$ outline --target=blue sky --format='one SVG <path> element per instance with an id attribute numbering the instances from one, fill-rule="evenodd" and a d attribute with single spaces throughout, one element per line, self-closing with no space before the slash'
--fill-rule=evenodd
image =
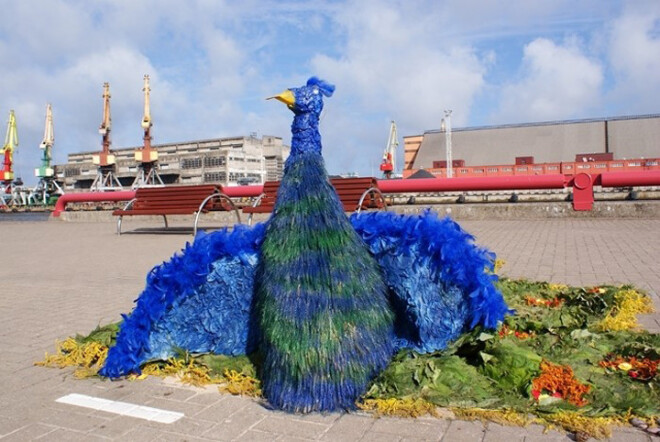
<path id="1" fill-rule="evenodd" d="M 288 87 L 299 86 L 315 74 L 337 85 L 336 95 L 327 100 L 321 127 L 327 166 L 331 173 L 379 174 L 378 167 L 387 140 L 390 120 L 396 120 L 401 137 L 439 128 L 444 109 L 452 109 L 453 127 L 640 114 L 660 112 L 660 2 L 656 0 L 508 0 L 294 1 L 66 0 L 8 0 L 3 3 L 3 19 L 0 23 L 0 55 L 4 61 L 0 81 L 0 118 L 5 118 L 11 108 L 16 112 L 20 143 L 16 157 L 16 174 L 32 185 L 41 153 L 38 147 L 43 135 L 46 102 L 53 105 L 55 128 L 55 163 L 64 163 L 68 153 L 101 149 L 97 128 L 102 121 L 102 82 L 110 82 L 112 98 L 112 148 L 141 145 L 142 75 L 150 73 L 154 143 L 161 143 L 251 134 L 282 136 L 288 144 L 291 115 L 282 105 L 263 99 Z M 403 139 L 397 156 L 402 159 Z"/>

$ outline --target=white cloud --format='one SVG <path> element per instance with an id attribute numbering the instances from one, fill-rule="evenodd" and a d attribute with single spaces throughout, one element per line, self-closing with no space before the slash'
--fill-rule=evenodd
<path id="1" fill-rule="evenodd" d="M 634 4 L 619 18 L 613 21 L 609 51 L 609 60 L 613 68 L 616 84 L 609 99 L 619 104 L 626 113 L 659 112 L 660 91 L 660 4 L 656 2 L 640 2 Z"/>
<path id="2" fill-rule="evenodd" d="M 545 38 L 538 38 L 526 45 L 518 78 L 502 86 L 499 112 L 492 118 L 497 122 L 512 122 L 550 120 L 584 116 L 598 106 L 603 80 L 603 67 L 598 61 L 590 58 L 581 51 L 575 40 L 569 40 L 563 44 L 557 44 Z"/>
<path id="3" fill-rule="evenodd" d="M 408 135 L 439 127 L 444 109 L 453 109 L 459 124 L 467 122 L 475 96 L 484 85 L 486 57 L 481 57 L 468 45 L 458 44 L 442 36 L 442 29 L 429 23 L 429 14 L 412 4 L 387 4 L 367 2 L 353 2 L 334 16 L 335 23 L 342 28 L 345 42 L 337 57 L 319 53 L 311 62 L 313 71 L 339 85 L 331 106 L 334 112 L 333 121 L 328 121 L 328 133 L 324 136 L 330 145 L 340 146 L 340 151 L 332 153 L 343 161 L 330 157 L 329 163 L 335 171 L 360 170 L 369 172 L 377 167 L 387 140 L 390 119 L 397 121 L 400 135 Z M 338 112 L 351 116 L 338 118 Z"/>

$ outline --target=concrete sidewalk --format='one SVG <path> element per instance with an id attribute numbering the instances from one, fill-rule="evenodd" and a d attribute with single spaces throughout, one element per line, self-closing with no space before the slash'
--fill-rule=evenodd
<path id="1" fill-rule="evenodd" d="M 53 352 L 55 341 L 77 333 L 86 334 L 97 325 L 118 320 L 120 313 L 130 311 L 150 269 L 169 257 L 193 237 L 183 234 L 135 234 L 116 236 L 114 223 L 51 222 L 5 222 L 0 225 L 0 246 L 3 252 L 3 262 L 0 266 L 0 356 L 0 439 L 5 440 L 210 440 L 439 441 L 500 441 L 569 440 L 565 434 L 554 431 L 544 434 L 539 426 L 520 428 L 447 419 L 428 418 L 413 420 L 386 418 L 376 419 L 364 414 L 292 415 L 268 410 L 253 400 L 221 394 L 215 389 L 199 389 L 154 378 L 133 382 L 124 381 L 74 380 L 71 369 L 58 370 L 32 366 L 46 351 Z M 461 226 L 476 236 L 478 243 L 495 251 L 506 263 L 502 272 L 509 276 L 579 285 L 632 283 L 653 295 L 656 309 L 660 310 L 660 219 L 555 219 L 515 221 L 464 221 Z M 80 394 L 183 413 L 184 417 L 171 424 L 167 424 L 54 402 L 71 393 Z M 616 429 L 612 441 L 651 441 L 647 434 L 631 428 Z M 660 314 L 643 317 L 644 327 L 660 333 Z"/>

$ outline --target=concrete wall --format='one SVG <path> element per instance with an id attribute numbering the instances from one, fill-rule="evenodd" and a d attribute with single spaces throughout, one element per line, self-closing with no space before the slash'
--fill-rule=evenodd
<path id="1" fill-rule="evenodd" d="M 533 156 L 536 163 L 549 162 L 574 161 L 576 154 L 583 153 L 605 152 L 605 122 L 592 122 L 590 123 L 545 125 L 493 128 L 453 131 L 452 136 L 453 160 L 464 159 L 466 166 L 508 164 L 513 164 L 517 156 Z M 446 155 L 445 134 L 438 132 L 430 132 L 425 134 L 414 165 L 415 169 L 432 167 L 433 161 L 444 160 Z"/>
<path id="2" fill-rule="evenodd" d="M 576 154 L 613 152 L 615 159 L 648 158 L 660 157 L 660 116 L 639 117 L 530 124 L 458 129 L 452 132 L 452 148 L 454 160 L 463 159 L 466 166 L 513 164 L 517 156 L 533 156 L 536 163 L 570 161 L 575 161 Z M 445 132 L 429 131 L 423 135 L 419 149 L 415 152 L 417 136 L 403 138 L 406 145 L 406 169 L 415 170 L 422 168 L 431 168 L 434 161 L 441 161 L 446 159 Z"/>
<path id="3" fill-rule="evenodd" d="M 616 159 L 646 158 L 655 158 L 660 157 L 660 118 L 646 118 L 640 119 L 617 120 L 608 122 L 609 146 L 610 152 L 613 152 Z"/>

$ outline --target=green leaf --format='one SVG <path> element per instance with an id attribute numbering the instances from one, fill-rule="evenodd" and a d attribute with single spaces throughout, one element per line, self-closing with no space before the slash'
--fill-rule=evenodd
<path id="1" fill-rule="evenodd" d="M 494 358 L 494 356 L 485 352 L 479 352 L 479 354 L 481 357 L 484 363 L 487 363 Z"/>
<path id="2" fill-rule="evenodd" d="M 494 336 L 494 335 L 483 332 L 479 334 L 480 335 L 476 338 L 480 341 L 486 341 L 491 340 Z"/>

